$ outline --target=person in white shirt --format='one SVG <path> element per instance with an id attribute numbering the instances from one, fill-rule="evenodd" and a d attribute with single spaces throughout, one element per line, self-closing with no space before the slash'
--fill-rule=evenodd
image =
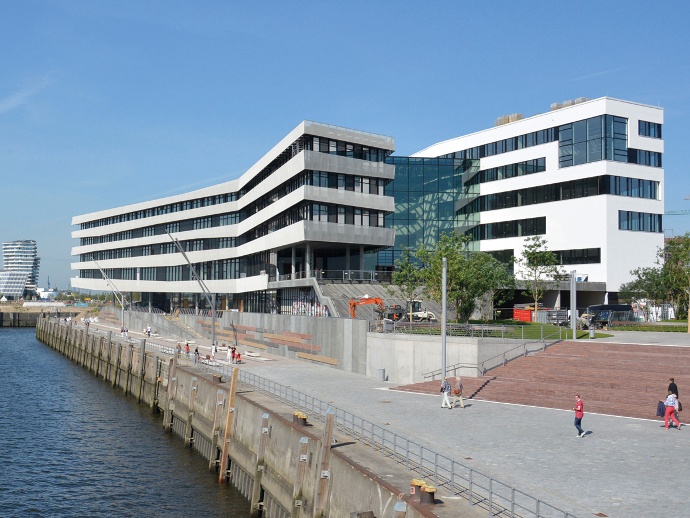
<path id="1" fill-rule="evenodd" d="M 680 430 L 681 424 L 675 416 L 675 412 L 677 411 L 678 401 L 676 395 L 669 390 L 668 395 L 664 403 L 666 408 L 664 417 L 665 423 L 665 428 L 668 429 L 669 427 L 669 420 L 672 420 L 678 429 Z"/>

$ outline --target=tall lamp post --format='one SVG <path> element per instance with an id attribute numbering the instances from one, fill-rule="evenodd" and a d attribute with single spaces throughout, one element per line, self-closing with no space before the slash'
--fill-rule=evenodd
<path id="1" fill-rule="evenodd" d="M 201 288 L 207 302 L 211 308 L 212 325 L 211 334 L 211 345 L 213 346 L 216 341 L 216 301 L 215 294 L 212 294 L 205 284 L 200 278 L 195 268 L 188 258 L 186 253 L 177 239 L 172 236 L 166 229 L 166 232 L 185 259 L 195 280 L 197 281 Z"/>
<path id="2" fill-rule="evenodd" d="M 446 378 L 446 334 L 447 292 L 447 258 L 442 258 L 442 303 L 441 326 L 442 356 L 442 378 Z"/>
<path id="3" fill-rule="evenodd" d="M 123 329 L 125 326 L 125 305 L 126 299 L 124 295 L 116 288 L 112 281 L 105 272 L 96 261 L 94 261 L 107 285 L 111 290 L 113 294 L 116 299 L 121 305 L 122 312 L 121 319 Z M 118 298 L 118 294 L 120 295 Z"/>

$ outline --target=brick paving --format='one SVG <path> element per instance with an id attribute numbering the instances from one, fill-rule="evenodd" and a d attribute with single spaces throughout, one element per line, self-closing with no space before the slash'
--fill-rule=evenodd
<path id="1" fill-rule="evenodd" d="M 579 393 L 585 400 L 588 413 L 598 413 L 641 418 L 655 418 L 657 402 L 665 398 L 669 377 L 673 376 L 680 387 L 690 387 L 690 347 L 671 347 L 652 345 L 586 342 L 561 342 L 538 354 L 517 359 L 478 378 L 463 377 L 464 396 L 471 399 L 528 405 L 559 409 L 572 409 L 573 394 Z M 438 394 L 440 380 L 395 387 L 399 390 L 431 394 Z"/>

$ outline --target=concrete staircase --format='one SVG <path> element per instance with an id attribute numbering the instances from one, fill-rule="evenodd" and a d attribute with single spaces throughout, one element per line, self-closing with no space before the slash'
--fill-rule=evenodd
<path id="1" fill-rule="evenodd" d="M 574 395 L 579 393 L 585 404 L 585 411 L 631 417 L 655 418 L 657 402 L 665 398 L 669 377 L 674 377 L 682 395 L 684 386 L 690 388 L 690 348 L 615 344 L 578 341 L 555 344 L 542 353 L 518 359 L 506 365 L 492 370 L 485 376 L 475 378 L 463 377 L 464 394 L 467 398 L 571 410 L 574 405 Z M 440 386 L 440 380 L 399 387 L 402 390 L 437 394 Z"/>

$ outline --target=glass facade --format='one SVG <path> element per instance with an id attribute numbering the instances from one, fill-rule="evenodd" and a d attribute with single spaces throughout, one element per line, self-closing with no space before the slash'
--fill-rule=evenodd
<path id="1" fill-rule="evenodd" d="M 475 162 L 450 158 L 428 158 L 394 157 L 386 158 L 386 163 L 395 165 L 395 179 L 385 187 L 385 195 L 395 197 L 395 213 L 384 216 L 385 227 L 395 229 L 395 244 L 393 248 L 378 253 L 377 264 L 381 266 L 392 266 L 405 248 L 416 249 L 424 245 L 433 247 L 441 234 L 451 232 L 456 228 L 455 205 L 462 191 L 463 176 Z"/>
<path id="2" fill-rule="evenodd" d="M 610 115 L 603 115 L 559 126 L 558 130 L 559 152 L 559 167 L 563 168 L 603 160 L 628 162 L 627 135 L 627 119 Z"/>
<path id="3" fill-rule="evenodd" d="M 28 279 L 30 274 L 16 271 L 0 271 L 0 295 L 8 298 L 17 299 L 22 297 L 24 293 Z"/>

